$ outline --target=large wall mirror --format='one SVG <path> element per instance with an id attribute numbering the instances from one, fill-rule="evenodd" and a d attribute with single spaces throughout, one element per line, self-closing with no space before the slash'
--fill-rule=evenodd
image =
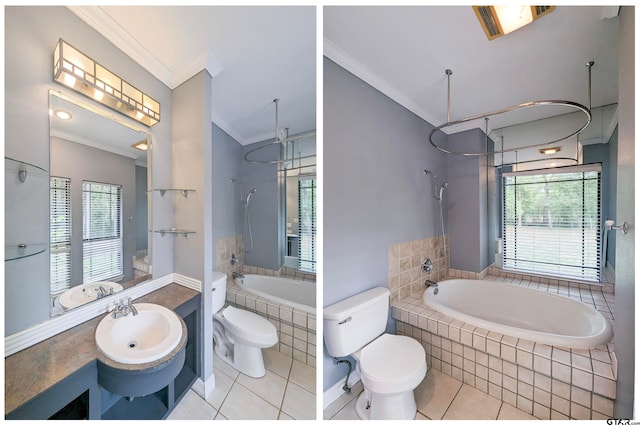
<path id="1" fill-rule="evenodd" d="M 137 284 L 151 279 L 151 238 L 148 230 L 151 211 L 150 198 L 146 195 L 150 183 L 150 135 L 142 129 L 99 107 L 51 90 L 49 97 L 50 113 L 50 297 L 51 317 L 100 298 L 106 297 Z"/>

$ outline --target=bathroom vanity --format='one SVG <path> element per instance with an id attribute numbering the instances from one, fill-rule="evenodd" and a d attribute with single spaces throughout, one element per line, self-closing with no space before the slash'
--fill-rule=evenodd
<path id="1" fill-rule="evenodd" d="M 103 354 L 98 350 L 95 340 L 95 331 L 104 314 L 10 356 L 5 359 L 5 419 L 12 419 L 163 419 L 172 411 L 200 374 L 199 356 L 201 340 L 201 297 L 200 292 L 172 283 L 134 301 L 134 305 L 141 302 L 158 304 L 172 310 L 181 317 L 186 327 L 186 341 L 181 342 L 180 351 L 185 357 L 184 363 L 176 377 L 165 386 L 145 396 L 125 397 L 111 393 L 99 385 L 99 368 L 106 362 Z M 154 368 L 143 365 L 139 365 L 147 372 Z"/>

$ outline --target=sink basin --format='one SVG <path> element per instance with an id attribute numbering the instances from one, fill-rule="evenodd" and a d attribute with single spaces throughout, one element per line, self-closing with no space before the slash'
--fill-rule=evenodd
<path id="1" fill-rule="evenodd" d="M 99 281 L 75 286 L 64 292 L 59 299 L 60 305 L 65 309 L 69 309 L 77 307 L 98 299 L 99 289 L 100 285 L 108 294 L 112 288 L 114 293 L 124 290 L 123 287 L 118 283 L 106 281 Z"/>
<path id="2" fill-rule="evenodd" d="M 117 362 L 128 364 L 141 364 L 158 360 L 170 353 L 179 344 L 183 332 L 181 319 L 171 310 L 157 304 L 143 303 L 133 304 L 138 313 L 135 317 L 132 313 L 119 318 L 114 318 L 109 314 L 101 320 L 96 329 L 95 338 L 98 347 L 106 357 Z"/>

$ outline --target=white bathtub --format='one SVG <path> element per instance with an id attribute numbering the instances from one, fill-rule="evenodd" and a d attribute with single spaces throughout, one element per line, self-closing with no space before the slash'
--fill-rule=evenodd
<path id="1" fill-rule="evenodd" d="M 246 291 L 281 304 L 285 304 L 290 305 L 296 309 L 315 314 L 316 298 L 316 285 L 312 282 L 308 282 L 286 278 L 249 274 L 245 274 L 244 279 L 236 278 L 234 283 Z"/>
<path id="2" fill-rule="evenodd" d="M 612 330 L 606 319 L 595 309 L 583 303 L 561 296 L 531 289 L 494 282 L 480 280 L 452 279 L 438 282 L 438 293 L 434 295 L 434 288 L 430 287 L 423 293 L 423 300 L 427 306 L 453 318 L 490 331 L 545 344 L 573 348 L 592 348 L 606 344 L 612 336 Z"/>

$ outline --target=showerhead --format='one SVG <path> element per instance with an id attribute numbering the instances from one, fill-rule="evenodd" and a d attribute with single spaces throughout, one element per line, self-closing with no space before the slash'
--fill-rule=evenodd
<path id="1" fill-rule="evenodd" d="M 439 190 L 439 193 L 438 200 L 441 200 L 444 192 L 447 188 L 448 186 L 448 182 L 444 182 L 441 186 Z"/>
<path id="2" fill-rule="evenodd" d="M 252 188 L 247 195 L 245 202 L 246 205 L 248 205 L 251 195 L 257 192 L 257 188 Z"/>

